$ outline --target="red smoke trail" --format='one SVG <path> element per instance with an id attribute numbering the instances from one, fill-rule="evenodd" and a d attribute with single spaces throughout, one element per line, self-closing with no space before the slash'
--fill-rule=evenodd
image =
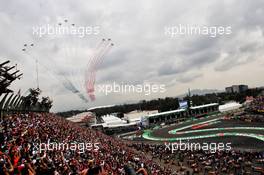
<path id="1" fill-rule="evenodd" d="M 91 66 L 94 61 L 94 60 L 97 56 L 98 55 L 100 50 L 101 50 L 103 43 L 104 45 L 105 39 L 102 39 L 98 45 L 96 46 L 95 51 L 93 55 L 90 59 L 86 66 L 85 77 L 85 83 L 84 81 L 86 89 L 86 90 L 89 95 L 90 91 L 94 91 L 92 90 L 88 90 L 88 85 L 90 80 L 88 79 L 92 72 L 91 71 Z"/>
<path id="2" fill-rule="evenodd" d="M 95 79 L 96 73 L 96 69 L 98 69 L 98 65 L 102 62 L 102 58 L 106 53 L 106 51 L 107 53 L 109 49 L 109 45 L 107 42 L 102 49 L 98 54 L 96 58 L 95 58 L 93 63 L 91 64 L 90 71 L 91 73 L 89 85 L 92 86 L 93 86 Z"/>
<path id="3" fill-rule="evenodd" d="M 111 39 L 108 39 L 106 43 L 101 45 L 103 46 L 102 47 L 98 49 L 98 51 L 96 55 L 94 57 L 90 62 L 89 69 L 89 71 L 87 71 L 86 78 L 86 90 L 91 100 L 93 101 L 95 100 L 94 89 L 95 80 L 96 74 L 96 70 L 97 70 L 99 65 L 101 64 L 103 59 L 102 58 L 107 54 L 105 53 L 109 52 L 113 45 L 112 43 L 110 44 Z"/>
<path id="4" fill-rule="evenodd" d="M 113 45 L 114 44 L 110 44 L 110 46 L 107 42 L 107 44 L 102 52 L 99 53 L 101 54 L 99 54 L 91 68 L 92 74 L 90 77 L 89 88 L 90 89 L 94 90 L 94 86 L 95 82 L 96 72 L 99 66 L 102 62 L 103 59 L 102 59 L 107 52 L 109 52 L 109 51 Z"/>
<path id="5" fill-rule="evenodd" d="M 95 55 L 91 60 L 87 71 L 86 78 L 86 84 L 87 90 L 86 90 L 88 94 L 91 93 L 95 92 L 94 91 L 94 89 L 95 88 L 91 87 L 92 79 L 95 79 L 92 77 L 96 76 L 94 74 L 94 69 L 95 63 L 96 63 L 99 56 L 100 54 L 101 56 L 101 52 L 103 52 L 105 45 L 103 42 L 102 44 L 95 54 Z"/>

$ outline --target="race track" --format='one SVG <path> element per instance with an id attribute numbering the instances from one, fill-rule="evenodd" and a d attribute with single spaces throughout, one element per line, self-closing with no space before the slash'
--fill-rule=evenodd
<path id="1" fill-rule="evenodd" d="M 214 116 L 211 117 L 203 118 L 201 119 L 191 120 L 172 126 L 151 130 L 146 130 L 142 135 L 144 139 L 153 141 L 164 142 L 190 141 L 195 141 L 199 142 L 203 141 L 208 142 L 230 142 L 237 147 L 242 146 L 246 148 L 250 148 L 255 147 L 264 148 L 264 123 L 253 123 L 238 121 L 230 120 L 226 120 L 224 117 Z"/>

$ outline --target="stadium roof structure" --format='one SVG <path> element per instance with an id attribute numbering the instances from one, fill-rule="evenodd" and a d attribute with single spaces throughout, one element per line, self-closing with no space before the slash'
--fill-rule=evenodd
<path id="1" fill-rule="evenodd" d="M 197 109 L 207 107 L 216 106 L 220 104 L 217 103 L 212 103 L 208 104 L 202 105 L 191 107 L 189 108 L 191 109 Z"/>
<path id="2" fill-rule="evenodd" d="M 169 111 L 157 113 L 146 116 L 147 117 L 151 117 L 163 115 L 177 113 L 182 112 L 187 110 L 185 109 L 179 109 L 175 110 Z"/>
<path id="3" fill-rule="evenodd" d="M 135 110 L 128 113 L 125 113 L 124 116 L 124 118 L 130 122 L 136 122 L 140 121 L 142 117 L 149 115 L 158 113 L 158 110 L 147 110 L 149 111 L 145 110 L 141 111 L 137 110 Z"/>
<path id="4" fill-rule="evenodd" d="M 0 95 L 4 93 L 8 93 L 13 92 L 12 90 L 8 89 L 8 88 L 13 81 L 17 79 L 20 79 L 23 74 L 19 74 L 19 70 L 14 70 L 16 71 L 10 72 L 17 66 L 8 66 L 7 64 L 11 62 L 9 60 L 2 63 L 0 63 Z"/>
<path id="5" fill-rule="evenodd" d="M 69 121 L 78 123 L 83 121 L 85 118 L 85 117 L 89 116 L 93 116 L 93 113 L 91 112 L 83 112 L 85 113 L 80 113 L 71 117 L 67 118 L 68 121 L 69 119 Z"/>
<path id="6" fill-rule="evenodd" d="M 115 124 L 103 123 L 95 124 L 91 125 L 92 127 L 101 126 L 105 128 L 108 127 L 106 128 L 110 128 L 125 127 L 134 126 L 138 124 L 135 122 L 131 122 L 133 123 L 125 123 Z"/>
<path id="7" fill-rule="evenodd" d="M 178 113 L 186 111 L 188 109 L 179 109 L 175 110 L 169 111 L 157 113 L 145 116 L 145 117 L 150 118 L 148 117 L 153 117 L 163 115 Z M 202 105 L 191 107 L 189 108 L 192 109 L 198 109 L 208 107 L 214 106 L 218 106 L 220 104 L 216 103 L 211 103 L 209 104 Z"/>
<path id="8" fill-rule="evenodd" d="M 230 102 L 223 105 L 220 105 L 219 107 L 219 111 L 222 112 L 230 111 L 238 109 L 243 106 L 241 105 L 243 104 L 240 104 L 236 102 Z"/>
<path id="9" fill-rule="evenodd" d="M 126 121 L 121 119 L 113 115 L 104 115 L 106 116 L 102 116 L 102 119 L 104 122 L 105 123 L 108 125 L 120 124 L 124 124 L 128 122 Z"/>
<path id="10" fill-rule="evenodd" d="M 131 122 L 127 123 L 127 121 L 119 118 L 113 115 L 106 115 L 102 116 L 103 123 L 100 123 L 91 125 L 92 127 L 101 126 L 105 128 L 107 127 L 108 128 L 126 127 L 133 126 L 138 124 L 138 122 Z"/>
<path id="11" fill-rule="evenodd" d="M 92 107 L 86 110 L 90 111 L 98 109 L 108 108 L 116 106 L 117 105 L 107 105 L 103 106 L 98 106 Z"/>

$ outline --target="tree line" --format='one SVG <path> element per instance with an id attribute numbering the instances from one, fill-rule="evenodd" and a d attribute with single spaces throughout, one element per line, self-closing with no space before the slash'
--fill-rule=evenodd
<path id="1" fill-rule="evenodd" d="M 179 100 L 186 100 L 190 102 L 191 101 L 192 102 L 192 106 L 196 106 L 211 103 L 219 103 L 220 105 L 230 101 L 235 101 L 241 103 L 245 101 L 247 96 L 251 96 L 255 97 L 260 94 L 263 90 L 263 88 L 252 88 L 240 93 L 229 93 L 225 92 L 215 93 L 210 93 L 202 95 L 196 95 L 194 94 L 190 96 L 187 95 L 181 98 L 177 97 L 172 97 L 160 98 L 146 101 L 146 100 L 139 101 L 138 103 L 127 104 L 123 104 L 109 107 L 94 109 L 90 111 L 93 112 L 98 116 L 100 116 L 112 113 L 127 113 L 136 110 L 157 110 L 160 112 L 168 111 L 178 109 L 179 107 Z M 58 114 L 64 117 L 69 117 L 73 115 L 75 115 L 82 112 L 87 112 L 87 110 L 71 110 L 73 111 L 69 111 L 58 113 Z"/>

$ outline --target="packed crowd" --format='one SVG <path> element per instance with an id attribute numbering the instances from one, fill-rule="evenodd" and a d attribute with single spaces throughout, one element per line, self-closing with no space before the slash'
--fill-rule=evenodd
<path id="1" fill-rule="evenodd" d="M 253 122 L 260 123 L 264 123 L 264 119 L 263 115 L 253 114 L 247 114 L 248 113 L 238 116 L 233 116 L 232 118 L 233 120 L 237 120 L 247 122 Z"/>
<path id="2" fill-rule="evenodd" d="M 33 113 L 29 114 L 21 114 L 6 116 L 0 123 L 0 175 L 60 175 L 79 175 L 124 175 L 128 174 L 135 175 L 182 175 L 191 173 L 216 174 L 230 174 L 263 172 L 264 160 L 264 153 L 256 153 L 229 151 L 219 151 L 215 153 L 206 152 L 201 150 L 197 151 L 179 151 L 173 154 L 162 145 L 158 145 L 143 143 L 133 143 L 108 136 L 100 132 L 83 127 L 52 114 L 40 114 Z"/>
<path id="3" fill-rule="evenodd" d="M 228 151 L 219 151 L 212 153 L 208 151 L 201 150 L 197 150 L 189 151 L 191 150 L 181 151 L 177 151 L 173 153 L 169 150 L 165 148 L 165 145 L 157 144 L 149 144 L 135 143 L 130 147 L 136 148 L 140 150 L 144 150 L 147 154 L 151 154 L 153 159 L 165 164 L 168 168 L 175 169 L 175 166 L 178 174 L 182 173 L 190 168 L 189 172 L 193 174 L 209 174 L 213 175 L 232 174 L 264 174 L 264 153 L 250 152 Z"/>
<path id="4" fill-rule="evenodd" d="M 89 175 L 100 175 L 98 174 L 113 175 L 137 174 L 148 175 L 168 175 L 173 174 L 171 170 L 165 169 L 133 148 L 128 147 L 126 142 L 105 135 L 100 132 L 92 130 L 88 128 L 81 127 L 62 118 L 49 114 L 38 114 L 33 113 L 22 115 L 23 114 L 7 116 L 0 124 L 0 175 L 33 175 L 37 174 L 44 175 L 72 175 L 76 174 Z M 82 152 L 80 147 L 63 147 L 53 147 L 50 149 L 43 147 L 43 143 L 55 143 L 67 144 L 78 143 L 92 143 L 89 147 Z"/>
<path id="5" fill-rule="evenodd" d="M 258 97 L 257 97 L 252 101 L 250 105 L 249 110 L 253 111 L 258 112 L 264 113 L 264 96 L 260 96 Z"/>

